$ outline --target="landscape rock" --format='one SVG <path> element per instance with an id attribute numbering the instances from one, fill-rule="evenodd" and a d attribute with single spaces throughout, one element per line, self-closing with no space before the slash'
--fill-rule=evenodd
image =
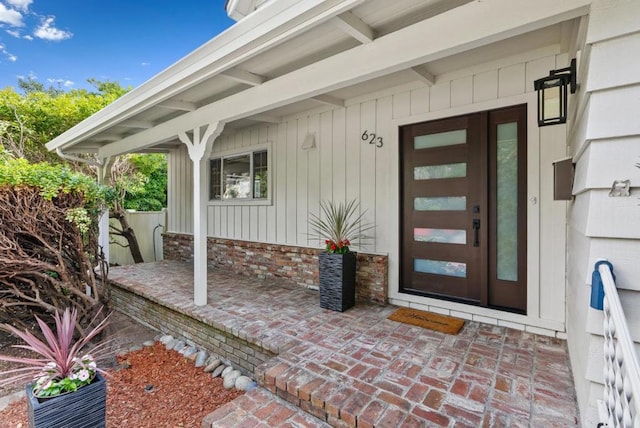
<path id="1" fill-rule="evenodd" d="M 195 362 L 195 367 L 200 367 L 204 366 L 206 361 L 208 357 L 208 352 L 204 350 L 200 350 L 196 355 Z"/>
<path id="2" fill-rule="evenodd" d="M 189 357 L 196 354 L 198 351 L 198 349 L 192 346 L 187 345 L 186 347 L 181 350 L 180 349 L 180 353 L 186 357 Z"/>
<path id="3" fill-rule="evenodd" d="M 174 345 L 172 349 L 178 351 L 182 350 L 186 345 L 184 341 L 178 340 Z"/>
<path id="4" fill-rule="evenodd" d="M 207 366 L 212 363 L 216 360 L 220 360 L 220 359 L 217 355 L 213 354 L 210 354 L 205 364 Z"/>
<path id="5" fill-rule="evenodd" d="M 232 371 L 233 371 L 233 367 L 229 365 L 230 366 L 226 366 L 224 370 L 222 371 L 221 375 L 223 378 L 227 376 L 226 375 Z"/>
<path id="6" fill-rule="evenodd" d="M 171 339 L 171 340 L 165 343 L 165 349 L 170 350 L 175 346 L 176 340 L 177 339 Z"/>
<path id="7" fill-rule="evenodd" d="M 155 342 L 154 340 L 147 340 L 143 342 L 143 346 L 145 347 L 149 347 L 154 346 Z"/>
<path id="8" fill-rule="evenodd" d="M 210 359 L 207 360 L 207 364 L 204 370 L 204 372 L 209 373 L 211 373 L 218 367 L 222 364 L 221 360 L 216 358 L 212 360 Z"/>
<path id="9" fill-rule="evenodd" d="M 144 348 L 140 345 L 132 345 L 128 350 L 128 352 L 134 352 L 142 350 Z"/>
<path id="10" fill-rule="evenodd" d="M 222 372 L 224 371 L 226 367 L 225 368 L 224 364 L 220 364 L 219 366 L 214 369 L 212 373 L 212 377 L 215 378 L 221 376 Z"/>
<path id="11" fill-rule="evenodd" d="M 236 379 L 235 384 L 235 388 L 242 391 L 247 391 L 247 388 L 253 383 L 252 379 L 246 376 L 241 375 Z"/>
<path id="12" fill-rule="evenodd" d="M 224 378 L 223 383 L 223 387 L 226 389 L 230 389 L 234 387 L 237 379 L 241 376 L 241 373 L 237 370 L 233 370 L 227 374 Z"/>
<path id="13" fill-rule="evenodd" d="M 174 337 L 171 335 L 163 335 L 162 337 L 161 335 L 160 341 L 163 345 L 167 345 L 170 341 L 174 340 Z"/>

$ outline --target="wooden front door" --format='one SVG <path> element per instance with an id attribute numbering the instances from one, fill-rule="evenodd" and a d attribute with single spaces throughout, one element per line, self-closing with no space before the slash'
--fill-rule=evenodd
<path id="1" fill-rule="evenodd" d="M 401 272 L 400 291 L 524 313 L 526 303 L 526 105 L 405 126 L 401 128 L 401 187 L 402 197 Z"/>

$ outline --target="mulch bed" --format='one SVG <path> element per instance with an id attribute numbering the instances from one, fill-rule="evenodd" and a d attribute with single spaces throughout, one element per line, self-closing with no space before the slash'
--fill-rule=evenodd
<path id="1" fill-rule="evenodd" d="M 154 346 L 130 353 L 117 359 L 123 368 L 108 371 L 107 382 L 107 427 L 200 427 L 202 420 L 206 415 L 243 394 L 241 391 L 224 389 L 222 378 L 213 378 L 201 368 L 195 368 L 193 361 L 174 351 L 167 351 L 162 344 L 157 342 Z M 1 426 L 10 428 L 27 427 L 26 400 L 24 398 L 7 407 L 4 411 L 0 411 Z"/>

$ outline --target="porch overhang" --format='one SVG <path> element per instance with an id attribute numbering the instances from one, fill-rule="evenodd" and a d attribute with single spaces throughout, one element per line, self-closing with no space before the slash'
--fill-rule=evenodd
<path id="1" fill-rule="evenodd" d="M 414 77 L 428 84 L 438 78 L 428 71 L 428 63 L 548 27 L 587 14 L 590 0 L 553 1 L 497 0 L 488 2 L 448 1 L 450 9 L 365 43 L 366 38 L 360 37 L 353 47 L 315 61 L 274 78 L 269 79 L 244 67 L 250 59 L 334 19 L 342 23 L 351 22 L 352 33 L 363 34 L 364 30 L 353 22 L 358 19 L 349 11 L 366 1 L 358 0 L 331 1 L 327 0 L 280 0 L 258 10 L 176 64 L 109 106 L 47 144 L 49 150 L 61 149 L 66 152 L 93 152 L 101 159 L 125 153 L 157 149 L 167 145 L 178 144 L 178 134 L 215 121 L 225 124 L 266 114 L 275 109 L 307 100 L 320 100 L 333 92 L 405 70 L 415 70 Z M 189 90 L 221 76 L 243 85 L 240 89 L 209 95 L 214 101 L 197 103 L 183 100 Z M 159 108 L 172 108 L 174 113 L 156 121 L 139 119 L 144 112 Z M 286 66 L 290 58 L 273 58 L 275 68 Z M 464 25 L 464 31 L 451 31 Z"/>
<path id="2" fill-rule="evenodd" d="M 522 50 L 549 47 L 548 33 L 560 35 L 574 30 L 571 21 L 588 13 L 591 0 L 538 0 L 498 0 L 482 1 L 460 0 L 329 0 L 275 0 L 267 3 L 226 31 L 166 70 L 47 144 L 48 149 L 66 153 L 79 152 L 92 153 L 103 161 L 125 153 L 164 150 L 187 144 L 193 167 L 194 296 L 196 305 L 207 305 L 206 285 L 207 263 L 207 172 L 209 155 L 216 138 L 230 128 L 248 126 L 256 121 L 277 122 L 283 114 L 308 110 L 319 103 L 343 107 L 349 98 L 370 92 L 372 87 L 410 81 L 423 85 L 434 85 L 446 62 L 447 72 L 469 65 L 469 61 L 486 61 L 484 54 L 502 57 L 505 45 L 515 54 Z"/>

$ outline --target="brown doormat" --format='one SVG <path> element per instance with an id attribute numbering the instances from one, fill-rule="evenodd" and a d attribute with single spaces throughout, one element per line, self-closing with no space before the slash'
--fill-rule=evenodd
<path id="1" fill-rule="evenodd" d="M 448 334 L 457 335 L 464 324 L 464 320 L 457 318 L 409 308 L 402 307 L 390 315 L 388 319 L 433 330 Z"/>

